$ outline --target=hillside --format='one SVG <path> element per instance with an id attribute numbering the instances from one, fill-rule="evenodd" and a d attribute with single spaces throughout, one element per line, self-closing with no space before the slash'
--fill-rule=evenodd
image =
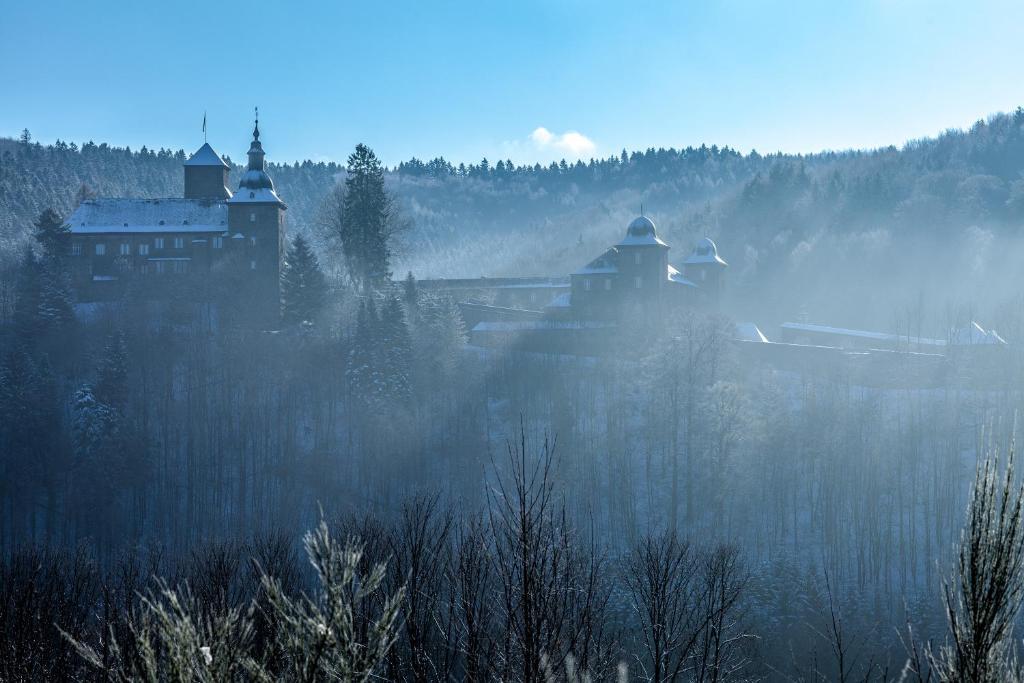
<path id="1" fill-rule="evenodd" d="M 643 203 L 679 260 L 698 235 L 713 235 L 731 266 L 730 279 L 735 311 L 768 322 L 802 313 L 827 322 L 830 311 L 844 307 L 844 323 L 886 325 L 906 305 L 927 306 L 935 316 L 955 303 L 983 308 L 1019 292 L 1020 227 L 1024 221 L 1024 109 L 1014 113 L 995 115 L 966 131 L 952 130 L 937 137 L 872 151 L 826 152 L 810 156 L 742 154 L 723 146 L 650 150 L 582 163 L 518 168 L 504 162 L 454 166 L 443 160 L 405 162 L 389 172 L 389 183 L 415 227 L 402 247 L 396 273 L 411 269 L 419 276 L 558 274 L 579 266 L 614 240 Z M 30 220 L 44 207 L 53 206 L 65 214 L 72 210 L 83 185 L 100 196 L 172 196 L 180 193 L 183 151 L 114 148 L 102 143 L 40 145 L 4 139 L 0 143 L 0 250 L 9 259 L 25 241 Z M 338 165 L 308 162 L 270 165 L 269 170 L 288 205 L 292 230 L 316 233 L 318 206 L 344 169 Z M 885 292 L 898 285 L 920 293 L 914 302 L 889 301 Z"/>

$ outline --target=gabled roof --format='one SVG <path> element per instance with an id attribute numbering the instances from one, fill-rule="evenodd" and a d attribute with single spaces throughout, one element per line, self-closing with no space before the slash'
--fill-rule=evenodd
<path id="1" fill-rule="evenodd" d="M 979 345 L 1005 345 L 1007 342 L 997 333 L 993 330 L 986 330 L 976 322 L 972 321 L 968 326 L 960 329 L 954 330 L 950 333 L 949 343 L 956 346 Z"/>
<path id="2" fill-rule="evenodd" d="M 227 229 L 228 207 L 224 201 L 197 199 L 146 199 L 103 198 L 84 201 L 66 221 L 72 234 L 207 232 L 221 232 Z"/>
<path id="3" fill-rule="evenodd" d="M 204 143 L 184 164 L 186 166 L 218 166 L 226 169 L 230 168 L 213 149 L 208 143 Z"/>
<path id="4" fill-rule="evenodd" d="M 618 253 L 616 248 L 612 247 L 582 268 L 572 274 L 577 275 L 612 274 L 619 272 L 616 265 Z"/>

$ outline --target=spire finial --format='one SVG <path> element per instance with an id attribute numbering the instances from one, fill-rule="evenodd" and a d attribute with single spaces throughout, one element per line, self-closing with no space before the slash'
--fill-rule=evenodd
<path id="1" fill-rule="evenodd" d="M 641 201 L 640 208 L 640 215 L 642 218 L 645 214 L 644 213 L 644 206 L 642 202 Z"/>
<path id="2" fill-rule="evenodd" d="M 253 134 L 255 140 L 259 140 L 258 117 L 258 105 L 255 109 L 255 126 Z"/>

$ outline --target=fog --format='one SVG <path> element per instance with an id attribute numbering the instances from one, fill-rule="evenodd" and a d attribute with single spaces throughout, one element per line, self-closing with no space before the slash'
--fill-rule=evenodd
<path id="1" fill-rule="evenodd" d="M 1019 673 L 1013 636 L 1023 585 L 1019 481 L 1006 468 L 1024 401 L 1024 300 L 1021 296 L 1024 111 L 900 148 L 795 156 L 743 154 L 719 147 L 656 150 L 546 168 L 412 161 L 388 170 L 362 145 L 345 164 L 267 164 L 282 240 L 264 239 L 263 214 L 247 213 L 243 224 L 190 229 L 189 270 L 156 269 L 158 246 L 125 208 L 124 225 L 92 227 L 78 210 L 101 197 L 181 197 L 183 153 L 9 141 L 0 146 L 3 268 L 0 286 L 0 680 L 130 680 L 184 666 L 189 680 L 583 680 L 756 680 L 1009 680 Z M 250 151 L 248 166 L 224 165 L 229 188 L 243 201 L 264 161 Z M 663 244 L 676 273 L 635 281 Z M 690 260 L 707 236 L 724 263 L 703 280 L 707 259 Z M 622 256 L 613 269 L 587 267 L 615 244 Z M 108 264 L 95 244 L 126 245 Z M 213 254 L 222 229 L 229 255 Z M 263 278 L 264 254 L 278 260 Z"/>

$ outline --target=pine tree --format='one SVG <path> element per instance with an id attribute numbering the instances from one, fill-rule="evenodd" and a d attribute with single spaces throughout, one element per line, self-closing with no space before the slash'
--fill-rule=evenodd
<path id="1" fill-rule="evenodd" d="M 285 264 L 281 275 L 282 315 L 285 322 L 291 324 L 314 321 L 322 308 L 326 297 L 326 287 L 324 277 L 316 257 L 308 243 L 302 236 L 297 235 L 286 255 Z"/>
<path id="2" fill-rule="evenodd" d="M 70 230 L 58 213 L 51 208 L 46 208 L 39 216 L 34 225 L 34 235 L 35 239 L 42 249 L 42 260 L 59 259 L 66 255 L 67 241 L 70 235 Z"/>
<path id="3" fill-rule="evenodd" d="M 417 327 L 416 344 L 417 367 L 420 371 L 420 389 L 427 389 L 450 378 L 457 366 L 458 356 L 466 342 L 465 327 L 457 304 L 449 297 L 432 297 L 423 301 L 421 308 L 420 322 Z"/>
<path id="4" fill-rule="evenodd" d="M 386 379 L 386 392 L 388 397 L 398 403 L 405 403 L 411 398 L 412 340 L 401 303 L 397 297 L 391 297 L 387 302 L 382 313 L 381 322 L 381 356 L 382 362 L 381 373 Z"/>
<path id="5" fill-rule="evenodd" d="M 363 144 L 358 144 L 354 153 L 348 159 L 345 192 L 339 229 L 342 249 L 350 276 L 358 287 L 363 290 L 390 277 L 389 271 L 391 252 L 389 241 L 394 213 L 391 199 L 385 188 L 383 166 L 372 150 Z"/>
<path id="6" fill-rule="evenodd" d="M 346 372 L 351 388 L 357 403 L 364 405 L 373 405 L 380 399 L 382 384 L 379 373 L 380 368 L 379 355 L 379 329 L 380 323 L 373 299 L 369 298 L 361 303 L 357 316 L 356 329 L 351 344 Z"/>
<path id="7" fill-rule="evenodd" d="M 128 401 L 128 379 L 127 356 L 123 333 L 115 332 L 110 338 L 105 347 L 103 355 L 98 367 L 97 380 L 94 391 L 96 399 L 116 410 L 123 413 Z"/>
<path id="8" fill-rule="evenodd" d="M 15 286 L 15 300 L 13 316 L 16 341 L 21 345 L 33 346 L 40 329 L 39 311 L 41 294 L 42 268 L 40 263 L 31 249 L 27 247 L 18 268 Z"/>
<path id="9" fill-rule="evenodd" d="M 34 236 L 42 251 L 39 263 L 39 295 L 37 307 L 37 315 L 41 329 L 52 332 L 59 332 L 68 328 L 74 322 L 73 299 L 72 288 L 64 257 L 67 251 L 67 241 L 71 232 L 63 220 L 53 209 L 48 208 L 44 210 L 34 224 Z"/>

